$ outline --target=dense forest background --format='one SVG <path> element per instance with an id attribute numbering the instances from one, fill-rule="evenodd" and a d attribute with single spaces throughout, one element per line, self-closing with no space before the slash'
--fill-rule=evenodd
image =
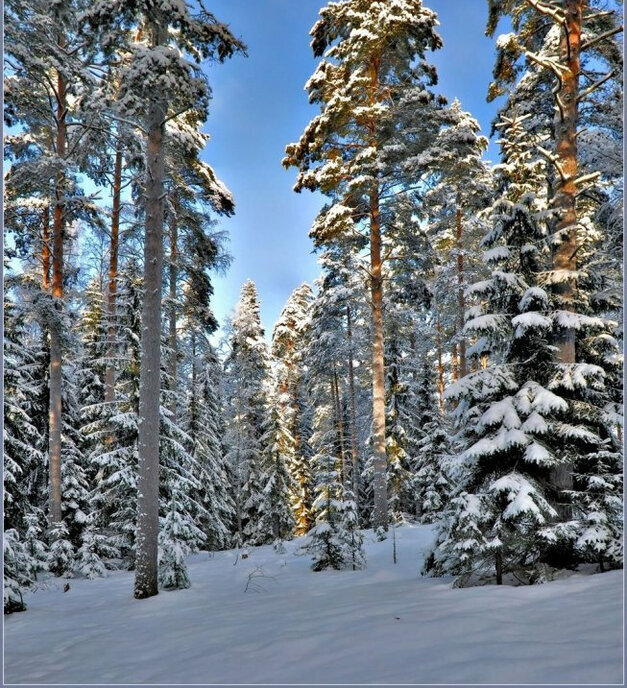
<path id="1" fill-rule="evenodd" d="M 435 14 L 419 0 L 344 0 L 324 6 L 310 36 L 317 66 L 305 88 L 319 112 L 285 153 L 284 166 L 298 170 L 295 192 L 320 191 L 327 199 L 309 232 L 319 258 L 321 276 L 293 291 L 271 333 L 262 329 L 256 285 L 248 281 L 230 322 L 218 323 L 211 308 L 214 276 L 230 264 L 220 218 L 236 212 L 235 200 L 204 158 L 210 89 L 204 65 L 247 52 L 245 44 L 201 4 L 174 0 L 10 0 L 5 6 L 4 507 L 4 612 L 23 610 L 23 592 L 47 575 L 97 577 L 114 568 L 136 570 L 135 597 L 190 585 L 185 559 L 189 552 L 276 543 L 304 534 L 314 569 L 365 567 L 361 529 L 374 528 L 379 538 L 404 520 L 436 524 L 436 536 L 424 573 L 455 576 L 458 584 L 549 581 L 558 570 L 592 562 L 601 570 L 622 566 L 622 7 L 610 0 L 488 0 L 490 36 L 506 17 L 512 32 L 496 37 L 496 61 L 488 98 L 504 97 L 491 131 L 482 133 L 471 113 L 440 95 L 430 53 L 442 47 Z M 501 160 L 492 166 L 484 160 L 488 134 L 497 137 Z"/>

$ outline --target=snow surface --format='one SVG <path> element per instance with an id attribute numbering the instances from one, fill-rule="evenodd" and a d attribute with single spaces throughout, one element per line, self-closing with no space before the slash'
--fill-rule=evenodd
<path id="1" fill-rule="evenodd" d="M 580 575 L 534 587 L 491 586 L 453 590 L 450 579 L 419 578 L 422 552 L 434 537 L 429 526 L 404 526 L 397 529 L 398 565 L 392 564 L 392 538 L 376 543 L 371 531 L 366 531 L 367 570 L 311 572 L 309 557 L 293 555 L 303 539 L 285 543 L 286 554 L 278 554 L 269 546 L 248 549 L 250 557 L 235 564 L 236 552 L 199 553 L 188 557 L 192 588 L 138 601 L 132 598 L 133 573 L 115 572 L 106 579 L 70 581 L 71 591 L 62 593 L 64 580 L 55 581 L 52 588 L 27 595 L 28 611 L 5 617 L 5 683 L 201 683 L 363 683 L 616 683 L 622 682 L 622 572 Z M 250 572 L 261 566 L 267 577 L 253 578 L 248 592 L 244 592 Z"/>

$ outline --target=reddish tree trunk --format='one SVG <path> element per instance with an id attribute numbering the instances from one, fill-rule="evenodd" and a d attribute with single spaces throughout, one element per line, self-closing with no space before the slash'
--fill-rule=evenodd
<path id="1" fill-rule="evenodd" d="M 565 0 L 566 25 L 562 29 L 560 44 L 560 63 L 566 67 L 557 96 L 560 107 L 556 108 L 555 126 L 556 152 L 562 174 L 555 174 L 553 206 L 560 212 L 555 227 L 555 239 L 559 241 L 553 245 L 552 268 L 567 273 L 576 271 L 577 235 L 576 186 L 575 181 L 578 174 L 577 147 L 577 132 L 578 114 L 577 99 L 579 88 L 582 15 L 587 3 L 583 0 Z M 572 328 L 564 328 L 556 333 L 554 342 L 557 348 L 557 358 L 561 363 L 572 364 L 576 359 L 576 331 Z M 561 309 L 570 311 L 574 308 L 575 284 L 571 279 L 556 284 L 554 290 Z M 572 465 L 564 462 L 552 471 L 552 481 L 559 491 L 572 489 Z M 569 509 L 564 507 L 564 516 L 568 517 Z"/>
<path id="2" fill-rule="evenodd" d="M 63 284 L 65 215 L 65 190 L 66 180 L 63 168 L 60 164 L 54 182 L 53 237 L 52 262 L 52 290 L 53 302 L 57 317 L 52 319 L 50 330 L 49 423 L 49 468 L 50 474 L 49 497 L 49 519 L 51 523 L 59 523 L 62 519 L 61 468 L 62 454 L 62 369 L 63 345 L 60 331 L 64 292 Z M 66 122 L 67 108 L 66 97 L 67 85 L 64 75 L 57 73 L 56 154 L 59 161 L 64 160 L 66 154 L 67 138 Z M 62 48 L 65 44 L 65 37 L 59 36 L 58 43 Z"/>

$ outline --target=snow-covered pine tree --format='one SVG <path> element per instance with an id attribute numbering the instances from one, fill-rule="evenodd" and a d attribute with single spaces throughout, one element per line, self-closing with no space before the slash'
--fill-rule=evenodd
<path id="1" fill-rule="evenodd" d="M 235 483 L 232 487 L 236 513 L 236 531 L 239 543 L 243 543 L 246 536 L 252 536 L 258 525 L 258 504 L 263 486 L 261 470 L 264 447 L 263 439 L 267 426 L 267 392 L 269 368 L 269 355 L 260 316 L 260 309 L 256 286 L 249 280 L 243 285 L 240 299 L 237 304 L 228 339 L 229 352 L 224 363 L 226 409 L 225 445 L 227 449 L 227 460 L 231 466 Z"/>
<path id="2" fill-rule="evenodd" d="M 300 168 L 295 190 L 318 189 L 332 198 L 311 229 L 316 246 L 342 245 L 352 251 L 370 250 L 368 266 L 372 330 L 372 447 L 374 458 L 374 524 L 387 528 L 386 456 L 383 285 L 383 266 L 387 255 L 382 249 L 384 238 L 393 236 L 396 226 L 395 207 L 407 186 L 416 184 L 420 154 L 440 125 L 436 101 L 427 88 L 436 82 L 435 69 L 425 61 L 425 52 L 442 46 L 435 29 L 437 17 L 418 0 L 398 0 L 393 3 L 367 0 L 346 0 L 329 4 L 320 11 L 320 18 L 311 31 L 314 57 L 324 56 L 306 86 L 312 103 L 320 103 L 321 111 L 307 127 L 299 143 L 287 145 L 284 165 Z M 361 235 L 360 240 L 347 243 L 345 238 Z"/>
<path id="3" fill-rule="evenodd" d="M 207 114 L 209 95 L 207 80 L 199 65 L 204 59 L 222 60 L 245 48 L 213 15 L 186 2 L 173 4 L 167 0 L 156 3 L 139 0 L 121 5 L 113 0 L 99 0 L 91 5 L 87 17 L 105 55 L 114 59 L 122 47 L 131 56 L 120 72 L 119 111 L 127 119 L 134 119 L 147 133 L 144 198 L 145 226 L 144 267 L 144 296 L 142 312 L 142 342 L 138 449 L 139 463 L 138 522 L 135 597 L 144 598 L 158 593 L 159 467 L 161 305 L 163 253 L 165 126 L 168 115 L 194 110 L 203 121 Z M 142 28 L 143 39 L 120 42 L 128 36 L 128 27 Z"/>

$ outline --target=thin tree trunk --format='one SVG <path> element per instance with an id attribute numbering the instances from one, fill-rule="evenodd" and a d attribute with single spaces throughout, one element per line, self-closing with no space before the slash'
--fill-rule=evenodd
<path id="1" fill-rule="evenodd" d="M 359 461 L 357 441 L 356 408 L 354 370 L 353 353 L 352 320 L 351 311 L 349 306 L 347 306 L 347 326 L 348 348 L 349 357 L 348 362 L 349 395 L 350 411 L 351 441 L 352 471 L 352 489 L 357 511 L 358 511 L 359 479 Z"/>
<path id="2" fill-rule="evenodd" d="M 177 211 L 176 203 L 174 201 L 173 206 L 173 212 L 170 222 L 170 250 L 169 273 L 169 299 L 170 303 L 169 322 L 169 333 L 168 337 L 169 341 L 169 381 L 171 394 L 169 407 L 175 420 L 177 413 L 176 393 L 177 389 L 178 365 L 177 311 L 178 250 L 178 220 L 176 215 Z"/>
<path id="3" fill-rule="evenodd" d="M 466 340 L 463 335 L 465 308 L 464 283 L 464 258 L 462 250 L 463 244 L 463 221 L 461 208 L 459 206 L 456 212 L 456 233 L 457 255 L 458 298 L 458 327 L 460 335 L 459 344 L 459 377 L 463 379 L 467 374 L 466 347 Z"/>
<path id="4" fill-rule="evenodd" d="M 452 346 L 452 371 L 453 381 L 457 382 L 459 378 L 458 355 L 458 347 L 455 341 Z M 453 334 L 454 338 L 456 335 L 456 327 Z"/>
<path id="5" fill-rule="evenodd" d="M 107 307 L 108 322 L 107 339 L 107 358 L 105 374 L 105 391 L 104 396 L 105 404 L 113 404 L 115 393 L 115 367 L 113 361 L 115 351 L 116 333 L 117 295 L 120 214 L 121 206 L 122 149 L 122 146 L 119 139 L 116 146 L 112 192 L 112 212 L 108 278 Z"/>
<path id="6" fill-rule="evenodd" d="M 337 429 L 340 455 L 340 482 L 344 487 L 346 476 L 345 457 L 343 417 L 339 392 L 339 385 L 337 373 L 334 369 L 332 381 L 332 388 L 336 418 L 336 425 Z"/>
<path id="7" fill-rule="evenodd" d="M 567 68 L 563 73 L 557 97 L 560 107 L 556 108 L 555 126 L 556 152 L 563 176 L 556 173 L 553 205 L 560 213 L 555 225 L 555 238 L 560 240 L 558 244 L 554 244 L 552 255 L 552 269 L 573 273 L 576 269 L 577 236 L 576 187 L 575 181 L 578 173 L 577 148 L 577 122 L 578 116 L 577 97 L 579 88 L 581 32 L 583 11 L 586 4 L 585 0 L 565 0 L 566 25 L 562 30 L 560 45 L 560 63 Z M 556 332 L 554 342 L 557 348 L 557 358 L 560 363 L 573 364 L 576 359 L 575 343 L 576 333 L 574 328 L 565 328 Z M 572 463 L 563 463 L 552 470 L 552 481 L 559 492 L 572 489 Z M 554 289 L 561 309 L 571 311 L 575 294 L 575 285 L 571 279 L 557 284 Z M 565 517 L 569 517 L 569 510 L 567 506 L 562 511 Z"/>
<path id="8" fill-rule="evenodd" d="M 437 335 L 436 337 L 438 368 L 438 387 L 439 407 L 440 415 L 444 416 L 444 373 L 442 345 L 442 329 L 439 316 L 438 315 L 436 325 L 436 331 Z"/>
<path id="9" fill-rule="evenodd" d="M 64 295 L 63 285 L 65 217 L 65 188 L 66 180 L 63 168 L 59 164 L 59 170 L 55 176 L 54 189 L 55 203 L 53 211 L 52 287 L 52 292 L 55 315 L 50 326 L 49 435 L 49 468 L 50 472 L 49 519 L 51 523 L 59 523 L 62 519 L 61 468 L 62 454 L 62 370 L 63 344 L 60 330 Z M 59 161 L 65 159 L 67 142 L 66 120 L 67 110 L 66 96 L 67 84 L 64 76 L 59 72 L 57 76 L 56 156 Z M 63 36 L 58 37 L 58 46 L 65 47 L 65 41 Z"/>
<path id="10" fill-rule="evenodd" d="M 136 570 L 134 596 L 139 599 L 158 594 L 159 469 L 160 348 L 162 281 L 163 249 L 164 139 L 167 102 L 156 93 L 149 105 L 146 159 L 146 177 L 144 273 L 144 296 L 141 320 L 142 331 L 141 342 L 139 430 L 138 443 L 139 465 L 138 496 L 138 514 Z M 152 16 L 152 46 L 164 45 L 168 36 L 164 16 Z"/>
<path id="11" fill-rule="evenodd" d="M 49 292 L 50 290 L 50 269 L 51 261 L 50 238 L 50 206 L 47 204 L 42 212 L 42 286 L 44 291 Z"/>
<path id="12" fill-rule="evenodd" d="M 502 585 L 503 563 L 502 558 L 502 554 L 499 550 L 495 554 L 495 561 L 496 583 L 498 585 Z"/>

